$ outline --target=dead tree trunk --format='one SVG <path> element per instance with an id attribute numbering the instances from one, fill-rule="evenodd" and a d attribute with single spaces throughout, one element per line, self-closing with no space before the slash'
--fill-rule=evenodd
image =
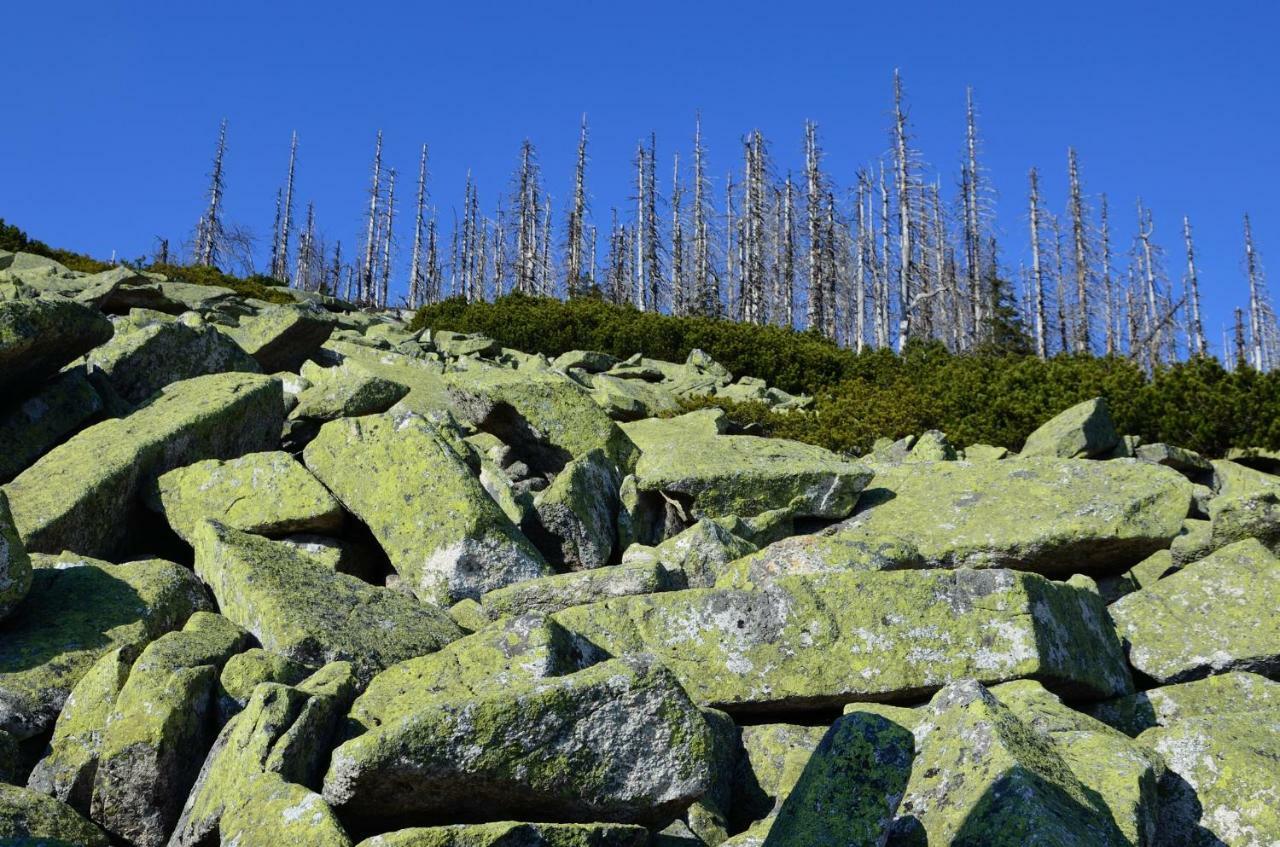
<path id="1" fill-rule="evenodd" d="M 1195 260 L 1191 226 L 1188 217 L 1184 216 L 1183 227 L 1187 258 L 1187 299 L 1189 306 L 1189 318 L 1188 335 L 1192 356 L 1203 357 L 1206 353 L 1206 344 L 1201 319 L 1198 277 Z"/>
<path id="2" fill-rule="evenodd" d="M 1041 359 L 1047 358 L 1046 320 L 1044 278 L 1041 255 L 1040 234 L 1038 172 L 1033 168 L 1029 171 L 1030 193 L 1030 226 L 1032 269 L 1032 300 L 1036 354 Z"/>

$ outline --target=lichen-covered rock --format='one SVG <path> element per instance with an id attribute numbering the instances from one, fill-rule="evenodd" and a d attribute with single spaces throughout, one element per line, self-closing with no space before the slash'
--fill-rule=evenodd
<path id="1" fill-rule="evenodd" d="M 333 317 L 319 307 L 309 306 L 277 305 L 264 309 L 256 315 L 243 318 L 238 326 L 225 330 L 237 343 L 256 360 L 266 373 L 285 370 L 297 372 L 302 363 L 320 348 L 328 338 L 335 325 Z"/>
<path id="2" fill-rule="evenodd" d="M 0 730 L 0 783 L 16 784 L 19 778 L 20 760 L 20 753 L 17 740 L 7 732 Z"/>
<path id="3" fill-rule="evenodd" d="M 671 587 L 707 588 L 713 586 L 737 565 L 730 564 L 756 551 L 756 544 L 732 531 L 730 527 L 742 529 L 737 522 L 725 520 L 717 521 L 703 517 L 687 529 L 653 547 L 633 545 L 624 553 L 623 564 L 644 564 L 655 561 L 668 573 Z"/>
<path id="4" fill-rule="evenodd" d="M 1280 670 L 1280 619 L 1275 612 L 1275 597 L 1280 596 L 1280 560 L 1255 539 L 1229 545 L 1146 588 L 1118 600 L 1109 610 L 1119 633 L 1127 645 L 1132 666 L 1161 683 L 1180 682 L 1230 670 L 1252 671 L 1267 674 Z"/>
<path id="5" fill-rule="evenodd" d="M 828 726 L 810 726 L 780 723 L 746 725 L 740 728 L 741 751 L 738 755 L 732 783 L 732 807 L 730 825 L 733 830 L 743 830 L 755 821 L 773 816 L 791 791 L 827 730 Z"/>
<path id="6" fill-rule="evenodd" d="M 611 600 L 557 612 L 552 619 L 574 635 L 585 656 L 622 655 L 647 649 L 670 667 L 696 701 L 735 713 L 836 706 L 859 700 L 910 701 L 958 679 L 974 677 L 990 683 L 1033 676 L 1063 694 L 1100 698 L 1129 692 L 1131 684 L 1120 647 L 1097 594 L 1088 588 L 1053 582 L 1033 574 L 1001 570 L 857 572 L 779 578 L 763 590 L 699 589 Z"/>
<path id="7" fill-rule="evenodd" d="M 482 335 L 461 333 L 445 330 L 438 330 L 433 333 L 432 340 L 437 349 L 452 358 L 473 357 L 483 358 L 497 354 L 502 346 L 492 339 Z"/>
<path id="8" fill-rule="evenodd" d="M 72 689 L 101 656 L 119 647 L 141 646 L 168 631 L 181 627 L 193 612 L 210 608 L 203 588 L 188 570 L 172 563 L 158 560 L 136 561 L 118 565 L 67 555 L 61 559 L 35 554 L 32 587 L 25 601 L 7 618 L 0 622 L 0 727 L 22 740 L 50 730 Z"/>
<path id="9" fill-rule="evenodd" d="M 534 510 L 523 528 L 553 566 L 575 570 L 598 568 L 610 563 L 617 539 L 616 521 L 620 505 L 618 492 L 621 480 L 617 469 L 600 450 L 594 450 L 567 463 L 549 486 L 533 498 Z"/>
<path id="10" fill-rule="evenodd" d="M 181 631 L 165 634 L 146 647 L 135 661 L 103 727 L 91 803 L 91 818 L 112 834 L 140 847 L 158 847 L 164 844 L 181 811 L 182 802 L 195 779 L 211 739 L 213 697 L 219 668 L 233 653 L 243 648 L 246 633 L 221 616 L 197 611 Z"/>
<path id="11" fill-rule="evenodd" d="M 904 460 L 909 463 L 916 462 L 953 461 L 957 459 L 957 452 L 945 434 L 937 430 L 929 430 L 919 436 Z"/>
<path id="12" fill-rule="evenodd" d="M 288 453 L 272 451 L 248 454 L 228 461 L 213 459 L 198 462 L 164 473 L 157 481 L 158 497 L 166 520 L 178 535 L 189 540 L 197 523 L 204 519 L 211 519 L 240 530 L 271 536 L 303 532 L 332 532 L 340 529 L 344 519 L 342 507 L 323 485 Z"/>
<path id="13" fill-rule="evenodd" d="M 499 368 L 482 368 L 447 374 L 445 378 L 451 400 L 460 418 L 481 430 L 495 434 L 505 443 L 516 446 L 519 452 L 537 455 L 548 470 L 558 470 L 569 460 L 598 449 L 624 473 L 635 464 L 636 446 L 596 403 L 587 391 L 569 378 L 551 371 L 540 372 L 516 371 Z"/>
<path id="14" fill-rule="evenodd" d="M 1071 709 L 1034 680 L 1020 680 L 991 687 L 990 693 L 1027 725 L 1048 737 L 1063 760 L 1084 787 L 1102 800 L 1129 845 L 1157 845 L 1158 802 L 1157 786 L 1165 768 L 1160 757 L 1144 745 L 1136 743 L 1126 735 L 1091 717 Z"/>
<path id="15" fill-rule="evenodd" d="M 30 560 L 16 527 L 4 492 L 0 490 L 0 620 L 6 617 L 22 600 L 30 589 L 32 581 L 32 570 Z"/>
<path id="16" fill-rule="evenodd" d="M 1055 576 L 1113 570 L 1139 561 L 1156 550 L 1167 547 L 1181 529 L 1191 498 L 1191 483 L 1171 469 L 1130 460 L 1094 462 L 1053 459 L 1024 459 L 993 462 L 942 462 L 880 467 L 871 486 L 864 492 L 854 518 L 822 536 L 821 547 L 849 540 L 874 545 L 885 541 L 913 543 L 927 567 L 1007 567 Z"/>
<path id="17" fill-rule="evenodd" d="M 43 457 L 5 486 L 16 523 L 29 550 L 54 553 L 66 549 L 89 555 L 107 555 L 127 533 L 137 496 L 146 483 L 171 469 L 203 459 L 228 458 L 276 447 L 283 419 L 280 383 L 273 378 L 254 374 L 229 373 L 204 376 L 167 386 L 159 396 L 129 416 L 92 425 Z"/>
<path id="18" fill-rule="evenodd" d="M 0 456 L 0 482 L 8 481 L 72 434 L 102 410 L 102 400 L 87 379 L 82 369 L 72 368 L 49 381 L 32 395 L 12 404 L 0 403 L 0 443 L 6 446 Z"/>
<path id="19" fill-rule="evenodd" d="M 1192 479 L 1202 479 L 1213 476 L 1213 465 L 1207 459 L 1192 451 L 1172 445 L 1161 443 L 1139 445 L 1135 452 L 1135 459 L 1164 465 L 1177 470 Z"/>
<path id="20" fill-rule="evenodd" d="M 443 367 L 440 362 L 421 359 L 393 351 L 384 351 L 331 338 L 317 355 L 317 361 L 327 366 L 354 360 L 375 375 L 406 387 L 410 390 L 393 408 L 402 409 L 426 416 L 437 414 L 450 409 L 451 405 L 443 376 Z"/>
<path id="21" fill-rule="evenodd" d="M 215 742 L 190 793 L 169 844 L 173 847 L 195 847 L 210 843 L 261 845 L 305 844 L 325 847 L 351 844 L 343 828 L 322 798 L 309 789 L 318 779 L 334 728 L 355 689 L 350 667 L 335 662 L 295 687 L 265 682 L 256 687 L 246 707 L 225 726 Z"/>
<path id="22" fill-rule="evenodd" d="M 591 397 L 615 421 L 631 421 L 675 413 L 680 409 L 679 402 L 675 395 L 664 387 L 647 383 L 634 379 L 625 379 L 609 374 L 599 374 L 581 379 L 589 388 Z"/>
<path id="23" fill-rule="evenodd" d="M 1198 680 L 1156 688 L 1096 704 L 1089 712 L 1095 718 L 1131 736 L 1136 736 L 1155 726 L 1169 726 L 1178 720 L 1226 714 L 1250 714 L 1256 712 L 1280 712 L 1280 684 L 1257 674 L 1242 672 L 1228 672 Z"/>
<path id="24" fill-rule="evenodd" d="M 1113 425 L 1106 400 L 1102 398 L 1094 398 L 1067 409 L 1040 426 L 1027 438 L 1020 453 L 1021 457 L 1092 458 L 1102 456 L 1115 448 L 1120 439 Z"/>
<path id="25" fill-rule="evenodd" d="M 701 517 L 751 516 L 775 509 L 790 508 L 796 517 L 841 518 L 849 515 L 873 472 L 861 463 L 845 460 L 822 448 L 787 440 L 719 434 L 703 416 L 694 414 L 663 421 L 643 421 L 623 426 L 642 451 L 635 473 L 638 491 L 655 499 L 655 509 L 674 502 L 686 512 L 686 524 Z M 662 540 L 640 534 L 639 540 L 648 543 Z"/>
<path id="26" fill-rule="evenodd" d="M 1215 844 L 1230 847 L 1261 847 L 1280 843 L 1280 802 L 1276 802 L 1280 784 L 1280 759 L 1276 750 L 1276 740 L 1280 735 L 1280 711 L 1251 711 L 1247 713 L 1224 713 L 1174 720 L 1170 725 L 1153 728 L 1141 734 L 1137 741 L 1151 745 L 1163 758 L 1168 770 L 1161 782 L 1160 844 L 1172 847 L 1204 847 Z"/>
<path id="27" fill-rule="evenodd" d="M 528 823 L 504 821 L 484 824 L 464 824 L 406 829 L 373 837 L 359 843 L 358 847 L 647 847 L 650 843 L 648 829 L 635 825 L 590 823 L 584 824 Z"/>
<path id="28" fill-rule="evenodd" d="M 29 847 L 110 847 L 108 835 L 73 809 L 53 798 L 29 789 L 0 783 L 0 844 Z"/>
<path id="29" fill-rule="evenodd" d="M 57 299 L 24 299 L 0 301 L 0 390 L 7 397 L 12 397 L 37 385 L 65 365 L 111 337 L 113 329 L 110 321 L 96 309 L 69 300 Z"/>
<path id="30" fill-rule="evenodd" d="M 86 370 L 92 380 L 106 384 L 115 395 L 132 404 L 141 403 L 169 384 L 203 375 L 226 372 L 260 373 L 258 363 L 228 337 L 193 314 L 177 319 L 155 320 L 135 309 L 128 318 L 115 321 L 115 333 L 109 341 L 90 351 L 86 359 Z"/>
<path id="31" fill-rule="evenodd" d="M 1025 723 L 977 682 L 966 681 L 947 685 L 932 698 L 921 725 L 915 729 L 916 759 L 893 825 L 893 843 L 1012 845 L 1037 844 L 1061 847 L 1129 845 L 1100 797 L 1081 783 L 1046 736 Z"/>
<path id="32" fill-rule="evenodd" d="M 209 586 L 223 614 L 255 635 L 264 648 L 313 668 L 338 660 L 350 661 L 364 680 L 394 663 L 435 651 L 463 634 L 443 610 L 423 605 L 400 593 L 370 585 L 346 574 L 336 574 L 289 546 L 205 520 L 196 528 L 193 539 L 196 572 Z"/>
<path id="33" fill-rule="evenodd" d="M 482 595 L 481 603 L 487 615 L 492 618 L 529 612 L 553 613 L 569 607 L 592 603 L 612 597 L 651 594 L 665 590 L 669 584 L 665 569 L 658 562 L 634 565 L 621 565 L 596 568 L 589 570 L 522 581 Z"/>
<path id="34" fill-rule="evenodd" d="M 1168 553 L 1171 566 L 1161 577 L 1177 570 L 1210 554 L 1216 548 L 1224 545 L 1215 543 L 1212 534 L 1212 525 L 1210 521 L 1189 519 L 1183 522 L 1183 530 L 1172 542 Z"/>
<path id="35" fill-rule="evenodd" d="M 477 818 L 539 816 L 570 822 L 614 822 L 665 825 L 708 789 L 711 734 L 704 718 L 668 671 L 639 659 L 606 662 L 567 676 L 554 677 L 480 697 L 441 701 L 433 708 L 414 712 L 342 744 L 334 752 L 324 783 L 324 797 L 342 813 L 358 820 L 394 814 L 427 816 L 445 813 Z"/>
<path id="36" fill-rule="evenodd" d="M 103 730 L 114 709 L 117 697 L 128 678 L 132 664 L 141 647 L 132 644 L 107 652 L 92 666 L 71 691 L 57 719 L 47 753 L 37 764 L 29 777 L 28 786 L 68 804 L 82 814 L 89 815 L 93 786 L 99 762 Z"/>
<path id="37" fill-rule="evenodd" d="M 303 374 L 312 384 L 299 395 L 297 407 L 291 412 L 291 417 L 327 420 L 379 413 L 391 408 L 410 391 L 407 386 L 380 376 L 357 360 L 351 359 L 329 368 L 303 366 Z"/>
<path id="38" fill-rule="evenodd" d="M 305 679 L 312 672 L 306 666 L 280 655 L 258 648 L 252 648 L 231 657 L 222 668 L 217 689 L 217 723 L 220 728 L 244 708 L 259 683 L 270 682 L 285 685 L 293 685 Z"/>
<path id="39" fill-rule="evenodd" d="M 921 568 L 925 562 L 911 540 L 847 530 L 843 525 L 835 525 L 815 534 L 793 536 L 776 542 L 759 551 L 748 554 L 724 567 L 714 585 L 723 588 L 744 588 L 764 586 L 780 576 L 858 571 L 874 571 Z"/>
<path id="40" fill-rule="evenodd" d="M 575 350 L 564 353 L 552 360 L 551 364 L 554 369 L 567 372 L 573 368 L 581 369 L 589 373 L 603 373 L 619 363 L 619 359 L 603 352 Z"/>
<path id="41" fill-rule="evenodd" d="M 1221 496 L 1214 499 L 1209 506 L 1211 521 L 1209 546 L 1215 549 L 1246 539 L 1257 539 L 1273 550 L 1280 549 L 1280 490 L 1267 490 L 1245 494 Z"/>
<path id="42" fill-rule="evenodd" d="M 551 573 L 539 553 L 502 512 L 458 454 L 431 423 L 415 415 L 379 415 L 328 422 L 304 452 L 306 464 L 341 502 L 367 524 L 397 571 L 421 600 L 443 606 L 515 582 Z"/>

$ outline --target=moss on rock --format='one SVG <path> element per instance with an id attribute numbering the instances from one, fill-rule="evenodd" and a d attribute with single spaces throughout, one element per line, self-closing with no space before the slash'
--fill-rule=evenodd
<path id="1" fill-rule="evenodd" d="M 8 481 L 67 438 L 102 411 L 102 400 L 81 369 L 72 367 L 47 382 L 29 397 L 0 409 L 0 443 L 6 447 L 0 457 L 0 482 Z"/>
<path id="2" fill-rule="evenodd" d="M 623 824 L 580 824 L 526 823 L 505 821 L 485 824 L 465 824 L 407 829 L 381 835 L 363 841 L 356 847 L 646 847 L 649 843 L 649 832 L 642 827 Z"/>
<path id="3" fill-rule="evenodd" d="M 56 298 L 0 301 L 0 390 L 8 396 L 15 396 L 34 387 L 68 363 L 111 338 L 113 329 L 109 320 L 96 309 L 73 301 Z"/>
<path id="4" fill-rule="evenodd" d="M 1107 402 L 1104 398 L 1095 398 L 1083 402 L 1060 413 L 1043 424 L 1028 436 L 1022 448 L 1021 455 L 1025 457 L 1090 458 L 1103 456 L 1113 450 L 1120 441 L 1111 419 Z"/>
<path id="5" fill-rule="evenodd" d="M 14 607 L 20 603 L 30 589 L 33 577 L 30 559 L 17 530 L 4 492 L 0 490 L 0 620 L 6 617 Z"/>
<path id="6" fill-rule="evenodd" d="M 62 847 L 110 847 L 108 835 L 68 806 L 55 799 L 30 789 L 0 783 L 0 843 L 25 847 Z"/>

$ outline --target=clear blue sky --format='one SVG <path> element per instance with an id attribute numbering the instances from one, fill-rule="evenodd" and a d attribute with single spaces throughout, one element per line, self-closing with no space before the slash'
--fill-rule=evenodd
<path id="1" fill-rule="evenodd" d="M 478 180 L 485 209 L 508 187 L 521 139 L 530 137 L 541 155 L 547 187 L 559 201 L 568 193 L 579 115 L 588 113 L 593 137 L 589 182 L 598 223 L 629 195 L 630 162 L 637 139 L 657 131 L 660 161 L 690 148 L 694 114 L 701 109 L 714 174 L 740 168 L 740 136 L 758 126 L 771 141 L 777 169 L 800 166 L 803 120 L 818 121 L 833 176 L 848 185 L 855 167 L 886 150 L 892 70 L 903 71 L 916 138 L 927 162 L 953 182 L 962 152 L 965 85 L 977 91 L 986 166 L 995 183 L 1006 262 L 1015 268 L 1026 249 L 1026 169 L 1040 166 L 1050 207 L 1064 209 L 1066 147 L 1078 147 L 1088 194 L 1109 193 L 1121 248 L 1128 248 L 1136 197 L 1152 207 L 1171 279 L 1182 279 L 1181 215 L 1189 214 L 1196 229 L 1211 341 L 1217 348 L 1229 308 L 1244 301 L 1240 215 L 1249 210 L 1262 256 L 1280 267 L 1280 6 L 1272 2 L 1073 2 L 763 3 L 759 2 L 517 3 L 82 2 L 6 4 L 6 42 L 0 60 L 9 105 L 0 138 L 0 215 L 48 242 L 101 255 L 135 256 L 152 249 L 154 235 L 184 238 L 200 214 L 218 120 L 229 119 L 228 217 L 268 234 L 291 131 L 300 133 L 299 210 L 314 199 L 325 234 L 354 246 L 361 224 L 373 136 L 384 129 L 389 162 L 410 180 L 420 143 L 431 144 L 434 201 L 448 221 L 469 167 Z"/>

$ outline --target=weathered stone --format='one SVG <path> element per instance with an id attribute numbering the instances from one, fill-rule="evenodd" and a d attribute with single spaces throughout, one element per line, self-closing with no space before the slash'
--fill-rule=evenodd
<path id="1" fill-rule="evenodd" d="M 198 611 L 189 619 L 182 631 L 165 634 L 146 647 L 135 661 L 103 728 L 91 802 L 92 819 L 116 836 L 140 847 L 157 847 L 164 844 L 181 811 L 182 803 L 193 783 L 211 741 L 213 696 L 219 669 L 230 656 L 244 647 L 245 633 L 221 616 Z"/>
<path id="2" fill-rule="evenodd" d="M 86 370 L 92 380 L 104 383 L 119 397 L 131 404 L 140 404 L 168 384 L 204 375 L 226 372 L 261 372 L 257 362 L 226 336 L 194 315 L 186 316 L 194 320 L 152 320 L 134 310 L 128 319 L 116 319 L 114 335 L 108 342 L 90 351 L 86 359 Z"/>
<path id="3" fill-rule="evenodd" d="M 13 520 L 5 493 L 0 489 L 0 620 L 6 617 L 23 599 L 31 587 L 32 579 L 32 572 L 30 560 Z"/>
<path id="4" fill-rule="evenodd" d="M 609 564 L 617 540 L 616 521 L 620 505 L 618 492 L 621 481 L 616 467 L 598 450 L 593 450 L 565 465 L 550 486 L 534 497 L 534 510 L 524 530 L 542 551 L 552 565 L 573 570 L 597 568 Z"/>
<path id="5" fill-rule="evenodd" d="M 657 563 L 634 565 L 619 565 L 522 581 L 482 595 L 481 602 L 487 615 L 492 618 L 529 612 L 553 613 L 569 607 L 592 603 L 613 597 L 649 594 L 665 591 L 668 586 L 668 578 L 665 569 Z"/>
<path id="6" fill-rule="evenodd" d="M 1228 714 L 1246 715 L 1257 712 L 1280 712 L 1280 683 L 1252 673 L 1228 672 L 1199 680 L 1156 688 L 1096 704 L 1089 712 L 1095 718 L 1135 738 L 1146 730 L 1158 726 L 1170 726 L 1178 720 Z"/>
<path id="7" fill-rule="evenodd" d="M 83 555 L 105 555 L 115 548 L 127 531 L 137 495 L 146 483 L 169 470 L 203 459 L 228 458 L 275 447 L 283 419 L 279 381 L 261 375 L 232 373 L 203 376 L 166 387 L 160 395 L 126 418 L 103 421 L 75 435 L 4 486 L 19 530 L 29 550 L 53 553 L 67 548 Z"/>
<path id="8" fill-rule="evenodd" d="M 394 566 L 420 600 L 442 606 L 525 579 L 550 573 L 542 557 L 499 508 L 437 428 L 421 417 L 381 415 L 327 422 L 304 453 L 306 464 L 345 505 L 366 523 Z"/>
<path id="9" fill-rule="evenodd" d="M 639 659 L 606 662 L 570 675 L 549 678 L 485 696 L 439 702 L 435 708 L 416 711 L 344 743 L 334 751 L 323 794 L 342 814 L 364 820 L 386 815 L 423 816 L 446 813 L 480 819 L 532 815 L 570 822 L 616 822 L 663 826 L 708 789 L 711 735 L 705 720 L 667 670 Z"/>
<path id="10" fill-rule="evenodd" d="M 0 843 L 17 847 L 110 847 L 108 835 L 68 806 L 55 799 L 29 789 L 0 783 Z"/>
<path id="11" fill-rule="evenodd" d="M 11 397 L 35 387 L 68 363 L 110 338 L 113 330 L 110 321 L 96 309 L 69 300 L 55 299 L 0 300 L 0 392 Z"/>
<path id="12" fill-rule="evenodd" d="M 459 417 L 481 430 L 492 433 L 524 455 L 529 455 L 535 470 L 557 472 L 569 460 L 598 449 L 624 473 L 634 465 L 637 451 L 634 444 L 595 402 L 587 391 L 570 379 L 554 372 L 519 372 L 498 368 L 485 368 L 445 375 L 449 394 Z"/>
<path id="13" fill-rule="evenodd" d="M 973 444 L 964 448 L 959 458 L 970 462 L 993 461 L 1003 460 L 1009 456 L 1008 448 L 983 444 Z"/>
<path id="14" fill-rule="evenodd" d="M 278 305 L 264 309 L 256 315 L 242 319 L 238 326 L 225 330 L 235 341 L 258 362 L 266 373 L 285 370 L 297 372 L 303 362 L 318 350 L 327 340 L 335 325 L 333 317 L 319 307 L 307 306 Z"/>
<path id="15" fill-rule="evenodd" d="M 716 521 L 703 517 L 687 529 L 653 547 L 633 544 L 623 556 L 623 564 L 638 564 L 657 563 L 668 573 L 672 588 L 710 588 L 737 566 L 730 564 L 754 552 L 757 548 L 755 544 L 731 531 L 727 525 L 738 525 L 728 520 Z"/>
<path id="16" fill-rule="evenodd" d="M 435 651 L 463 634 L 444 612 L 387 589 L 371 586 L 351 576 L 335 573 L 286 545 L 207 521 L 195 528 L 195 572 L 209 585 L 223 614 L 255 635 L 264 648 L 313 668 L 338 660 L 350 661 L 364 680 L 391 664 Z"/>
<path id="17" fill-rule="evenodd" d="M 20 760 L 21 756 L 17 740 L 7 732 L 0 730 L 0 783 L 16 784 L 19 780 Z"/>
<path id="18" fill-rule="evenodd" d="M 1258 847 L 1280 843 L 1280 803 L 1276 802 L 1280 779 L 1280 759 L 1276 750 L 1276 740 L 1280 735 L 1280 711 L 1259 711 L 1252 709 L 1247 713 L 1224 713 L 1174 720 L 1169 726 L 1152 728 L 1141 734 L 1137 741 L 1151 745 L 1164 759 L 1168 770 L 1161 782 L 1160 844 L 1172 847 L 1204 847 L 1217 844 L 1229 847 Z"/>
<path id="19" fill-rule="evenodd" d="M 210 607 L 202 586 L 189 571 L 169 562 L 150 560 L 115 565 L 67 555 L 61 559 L 35 554 L 32 588 L 24 602 L 0 624 L 0 728 L 23 740 L 50 730 L 71 690 L 102 655 L 121 647 L 139 647 L 166 632 L 181 627 L 192 613 Z"/>
<path id="20" fill-rule="evenodd" d="M 354 689 L 350 666 L 336 662 L 296 687 L 270 683 L 258 684 L 244 710 L 225 726 L 207 757 L 169 843 L 173 847 L 195 847 L 210 843 L 262 845 L 300 844 L 337 847 L 351 844 L 344 830 L 322 798 L 308 789 L 317 779 L 337 720 L 349 701 Z"/>
<path id="21" fill-rule="evenodd" d="M 552 365 L 556 370 L 567 371 L 572 368 L 578 368 L 590 373 L 601 373 L 608 370 L 619 362 L 618 358 L 600 352 L 575 350 L 564 353 L 552 360 Z"/>
<path id="22" fill-rule="evenodd" d="M 612 419 L 619 421 L 632 421 L 674 413 L 679 410 L 679 403 L 674 393 L 661 386 L 633 379 L 624 379 L 608 374 L 591 375 L 585 382 L 589 387 L 591 396 Z"/>
<path id="23" fill-rule="evenodd" d="M 975 681 L 950 684 L 936 694 L 925 711 L 925 721 L 915 729 L 916 759 L 893 825 L 893 843 L 1016 845 L 1031 843 L 1064 847 L 1086 844 L 1096 847 L 1131 844 L 1118 829 L 1102 799 L 1080 782 L 1046 736 L 1031 728 Z"/>
<path id="24" fill-rule="evenodd" d="M 1211 477 L 1213 473 L 1213 465 L 1198 453 L 1172 445 L 1161 443 L 1139 445 L 1135 452 L 1135 458 L 1140 460 L 1168 466 L 1176 470 L 1194 480 Z"/>
<path id="25" fill-rule="evenodd" d="M 1210 462 L 1214 470 L 1213 487 L 1216 494 L 1225 497 L 1264 492 L 1264 491 L 1280 489 L 1280 477 L 1232 461 L 1216 460 Z"/>
<path id="26" fill-rule="evenodd" d="M 1120 439 L 1112 423 L 1107 403 L 1104 398 L 1094 398 L 1063 411 L 1036 429 L 1026 440 L 1019 454 L 1024 457 L 1091 458 L 1103 455 L 1114 449 Z"/>
<path id="27" fill-rule="evenodd" d="M 1052 582 L 1034 574 L 1001 570 L 857 572 L 779 578 L 762 590 L 700 589 L 612 600 L 557 612 L 552 619 L 574 635 L 585 656 L 622 655 L 647 649 L 670 667 L 696 701 L 732 712 L 759 712 L 836 706 L 859 700 L 911 701 L 955 680 L 974 677 L 991 683 L 1033 676 L 1063 694 L 1099 698 L 1128 692 L 1131 685 L 1120 648 L 1097 593 L 1084 587 Z"/>
<path id="28" fill-rule="evenodd" d="M 1110 614 L 1128 648 L 1131 665 L 1160 683 L 1180 682 L 1230 670 L 1252 671 L 1267 674 L 1280 671 L 1280 620 L 1275 613 L 1275 597 L 1280 595 L 1280 560 L 1257 541 L 1252 539 L 1229 545 L 1142 590 L 1122 598 L 1110 607 Z"/>
<path id="29" fill-rule="evenodd" d="M 929 430 L 919 436 L 904 461 L 911 462 L 953 461 L 957 459 L 957 452 L 945 434 L 937 430 Z"/>
<path id="30" fill-rule="evenodd" d="M 271 536 L 302 532 L 331 532 L 342 528 L 344 517 L 341 505 L 308 470 L 286 452 L 273 451 L 249 454 L 226 461 L 212 459 L 198 462 L 164 473 L 157 481 L 158 496 L 165 518 L 178 535 L 189 541 L 196 526 L 202 519 L 212 519 L 239 530 Z"/>
<path id="31" fill-rule="evenodd" d="M 326 365 L 335 365 L 347 361 L 355 361 L 377 376 L 407 387 L 410 391 L 393 408 L 402 409 L 426 416 L 437 414 L 450 409 L 451 405 L 443 376 L 443 366 L 438 362 L 415 358 L 391 351 L 384 351 L 331 339 L 317 355 L 317 360 Z"/>
<path id="32" fill-rule="evenodd" d="M 81 370 L 73 368 L 47 382 L 34 394 L 18 402 L 0 405 L 0 443 L 6 446 L 0 456 L 0 482 L 8 481 L 79 429 L 102 410 L 102 400 Z"/>
<path id="33" fill-rule="evenodd" d="M 503 822 L 483 824 L 466 824 L 406 829 L 373 837 L 359 843 L 358 847 L 647 847 L 650 843 L 648 830 L 639 826 L 624 824 L 575 824 Z"/>
<path id="34" fill-rule="evenodd" d="M 124 313 L 135 308 L 145 308 L 176 315 L 192 310 L 202 312 L 210 310 L 235 297 L 237 292 L 229 288 L 176 281 L 158 281 L 164 278 L 151 275 L 133 275 L 120 279 L 117 285 L 96 284 L 93 289 L 108 288 L 99 295 L 102 310 L 113 313 Z"/>
<path id="35" fill-rule="evenodd" d="M 1265 490 L 1246 494 L 1219 496 L 1212 501 L 1209 508 L 1211 522 L 1209 546 L 1215 549 L 1246 539 L 1257 539 L 1273 550 L 1280 549 L 1280 490 Z"/>
<path id="36" fill-rule="evenodd" d="M 355 358 L 329 368 L 303 366 L 303 375 L 313 384 L 300 394 L 298 404 L 291 417 L 327 420 L 379 413 L 391 408 L 409 392 L 409 387 L 379 376 Z"/>
<path id="37" fill-rule="evenodd" d="M 468 356 L 482 358 L 494 355 L 501 351 L 501 346 L 494 340 L 478 334 L 467 334 L 438 329 L 433 335 L 432 339 L 437 349 L 449 356 L 457 358 Z"/>
<path id="38" fill-rule="evenodd" d="M 1212 524 L 1208 521 L 1187 519 L 1183 524 L 1183 530 L 1173 541 L 1169 550 L 1171 570 L 1175 571 L 1210 554 L 1219 545 L 1215 544 L 1212 535 Z"/>
<path id="39" fill-rule="evenodd" d="M 258 685 L 267 682 L 289 685 L 297 684 L 310 675 L 311 670 L 301 663 L 259 648 L 252 648 L 231 657 L 222 668 L 217 689 L 217 723 L 220 728 L 244 708 Z"/>
<path id="40" fill-rule="evenodd" d="M 877 571 L 921 568 L 925 563 L 913 542 L 888 535 L 873 535 L 847 531 L 843 525 L 835 525 L 815 534 L 795 536 L 778 541 L 757 552 L 751 553 L 725 567 L 715 584 L 722 588 L 744 588 L 763 586 L 780 576 L 858 571 Z"/>
<path id="41" fill-rule="evenodd" d="M 848 543 L 914 545 L 927 567 L 1008 567 L 1058 576 L 1079 572 L 1107 572 L 1138 562 L 1158 549 L 1166 548 L 1181 529 L 1191 497 L 1190 483 L 1171 469 L 1129 460 L 1094 462 L 1053 459 L 1023 459 L 994 462 L 936 462 L 880 468 L 870 488 L 864 492 L 854 518 L 822 536 L 816 547 L 828 547 L 839 557 Z"/>
<path id="42" fill-rule="evenodd" d="M 815 446 L 779 439 L 722 435 L 712 429 L 716 424 L 697 414 L 661 421 L 643 421 L 624 425 L 624 430 L 643 450 L 635 474 L 638 491 L 659 501 L 678 502 L 689 523 L 701 517 L 749 516 L 780 508 L 790 508 L 796 517 L 842 518 L 848 515 L 873 474 L 868 467 Z M 639 534 L 642 542 L 663 540 Z"/>

